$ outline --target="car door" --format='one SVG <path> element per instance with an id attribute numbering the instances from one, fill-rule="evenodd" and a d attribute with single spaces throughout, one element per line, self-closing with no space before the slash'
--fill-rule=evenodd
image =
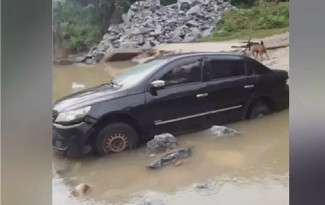
<path id="1" fill-rule="evenodd" d="M 201 57 L 189 57 L 184 59 L 178 60 L 169 64 L 153 77 L 149 82 L 148 90 L 145 94 L 146 103 L 146 107 L 149 113 L 147 116 L 147 123 L 153 127 L 152 131 L 156 133 L 167 132 L 176 133 L 185 132 L 193 128 L 193 129 L 206 123 L 207 117 L 200 114 L 203 111 L 207 101 L 201 94 L 201 90 L 206 87 L 206 82 L 202 82 L 202 61 Z M 150 90 L 150 83 L 156 80 L 163 80 L 165 83 L 165 88 Z"/>
<path id="2" fill-rule="evenodd" d="M 256 89 L 257 80 L 256 76 L 248 76 L 247 74 L 244 60 L 239 58 L 231 59 L 222 59 L 215 57 L 208 57 L 207 60 L 205 70 L 207 78 L 207 86 L 205 92 L 208 93 L 207 99 L 210 112 L 209 119 L 211 123 L 218 124 L 223 124 L 232 122 L 241 119 L 245 105 L 248 101 L 254 94 Z"/>

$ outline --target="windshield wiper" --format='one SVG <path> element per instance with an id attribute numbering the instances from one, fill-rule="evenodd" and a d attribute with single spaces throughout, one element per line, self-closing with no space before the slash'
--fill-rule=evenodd
<path id="1" fill-rule="evenodd" d="M 111 81 L 108 83 L 101 84 L 104 85 L 111 85 L 117 87 L 121 87 L 122 85 L 118 83 L 117 83 L 112 80 L 113 81 Z"/>

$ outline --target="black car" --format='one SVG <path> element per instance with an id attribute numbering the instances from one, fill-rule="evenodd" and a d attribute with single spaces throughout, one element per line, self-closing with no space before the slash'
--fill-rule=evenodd
<path id="1" fill-rule="evenodd" d="M 257 61 L 243 55 L 211 53 L 189 53 L 158 58 L 139 64 L 108 83 L 73 94 L 63 98 L 56 102 L 53 109 L 53 148 L 70 156 L 79 156 L 93 150 L 101 156 L 111 152 L 120 152 L 127 149 L 136 147 L 140 142 L 151 139 L 154 135 L 167 132 L 174 134 L 207 128 L 214 124 L 219 125 L 245 119 L 254 118 L 287 108 L 289 103 L 288 72 L 280 70 L 271 70 Z"/>

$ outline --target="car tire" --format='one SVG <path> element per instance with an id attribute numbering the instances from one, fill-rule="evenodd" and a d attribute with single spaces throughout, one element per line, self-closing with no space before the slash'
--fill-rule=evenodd
<path id="1" fill-rule="evenodd" d="M 135 129 L 131 126 L 127 124 L 123 123 L 113 123 L 106 126 L 99 131 L 96 139 L 94 145 L 94 149 L 97 154 L 101 156 L 105 155 L 109 153 L 118 153 L 126 150 L 129 149 L 135 148 L 137 146 L 139 139 L 138 135 Z"/>
<path id="2" fill-rule="evenodd" d="M 249 115 L 249 119 L 259 118 L 272 113 L 271 108 L 270 110 L 269 106 L 262 102 L 257 102 L 253 107 L 250 112 Z"/>

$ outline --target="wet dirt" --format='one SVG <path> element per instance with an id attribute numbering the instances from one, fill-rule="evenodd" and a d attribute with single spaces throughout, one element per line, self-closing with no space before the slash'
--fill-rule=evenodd
<path id="1" fill-rule="evenodd" d="M 209 129 L 184 135 L 177 136 L 179 148 L 193 147 L 193 156 L 187 159 L 179 166 L 170 165 L 157 170 L 150 170 L 145 167 L 164 153 L 152 157 L 143 145 L 137 149 L 118 154 L 114 154 L 104 157 L 89 156 L 85 158 L 77 159 L 60 158 L 57 154 L 53 156 L 53 205 L 74 204 L 162 204 L 235 204 L 248 205 L 289 204 L 288 181 L 288 170 L 289 162 L 288 143 L 289 139 L 288 126 L 288 110 L 255 120 L 238 122 L 227 125 L 243 134 L 229 137 L 219 137 L 213 134 Z M 127 61 L 112 63 L 104 66 L 76 65 L 54 67 L 53 100 L 57 99 L 73 92 L 73 83 L 82 84 L 86 88 L 107 82 L 115 75 L 135 64 Z M 70 195 L 71 189 L 81 183 L 86 183 L 92 188 L 84 199 L 76 199 Z"/>

